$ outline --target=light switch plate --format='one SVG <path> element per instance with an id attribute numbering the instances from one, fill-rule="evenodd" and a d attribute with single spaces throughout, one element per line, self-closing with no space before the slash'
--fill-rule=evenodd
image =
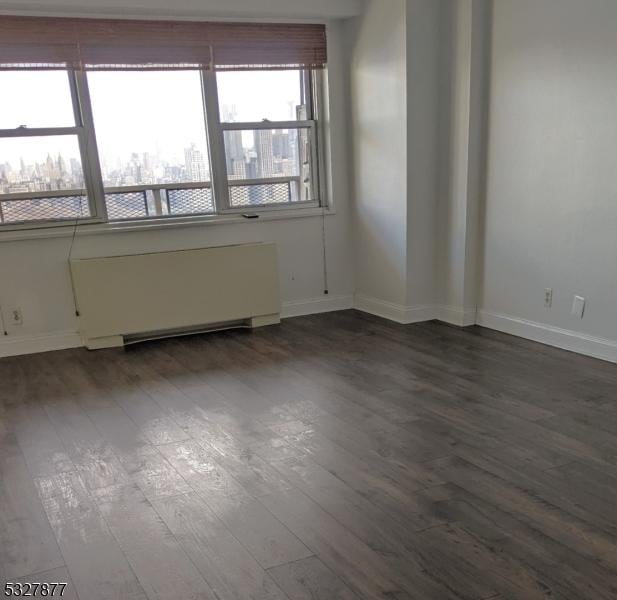
<path id="1" fill-rule="evenodd" d="M 581 319 L 584 317 L 585 306 L 586 302 L 585 298 L 579 296 L 575 296 L 572 308 L 572 314 L 577 317 Z"/>

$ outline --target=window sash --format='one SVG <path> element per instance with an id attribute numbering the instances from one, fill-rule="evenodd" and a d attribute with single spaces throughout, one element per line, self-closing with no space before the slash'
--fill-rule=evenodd
<path id="1" fill-rule="evenodd" d="M 71 70 L 66 70 L 70 91 L 75 122 L 75 126 L 63 127 L 30 128 L 22 127 L 0 130 L 0 138 L 50 137 L 55 136 L 76 136 L 78 143 L 82 170 L 85 184 L 84 189 L 79 189 L 79 195 L 87 194 L 90 216 L 83 218 L 67 218 L 25 221 L 16 223 L 0 223 L 0 229 L 42 227 L 53 224 L 64 225 L 76 223 L 94 223 L 102 221 L 100 216 L 105 214 L 100 208 L 100 174 L 98 158 L 88 101 L 83 101 L 87 96 L 87 86 L 84 75 Z M 77 190 L 55 190 L 51 192 L 29 192 L 22 194 L 0 194 L 1 203 L 30 199 L 35 199 L 69 196 Z"/>
<path id="2" fill-rule="evenodd" d="M 306 121 L 278 121 L 221 123 L 222 131 L 241 131 L 294 129 L 298 131 L 304 129 L 309 131 L 311 154 L 311 187 L 313 198 L 304 201 L 273 203 L 261 205 L 233 206 L 229 200 L 229 192 L 227 196 L 228 204 L 224 207 L 227 212 L 245 212 L 249 209 L 261 209 L 267 207 L 278 207 L 319 206 L 319 200 L 317 171 L 318 167 L 317 144 L 317 129 L 315 121 Z M 301 180 L 302 172 L 295 176 L 277 176 L 240 180 L 227 177 L 227 187 L 239 187 L 243 185 L 252 185 L 282 183 Z"/>
<path id="3" fill-rule="evenodd" d="M 105 187 L 103 183 L 86 72 L 67 70 L 70 86 L 76 125 L 72 127 L 30 128 L 19 128 L 0 131 L 0 137 L 11 137 L 76 135 L 79 143 L 85 189 L 78 192 L 87 194 L 91 217 L 72 219 L 29 221 L 17 223 L 0 223 L 0 231 L 7 230 L 32 229 L 78 224 L 96 224 L 194 218 L 198 216 L 211 216 L 252 212 L 325 206 L 322 186 L 323 156 L 319 149 L 320 131 L 315 117 L 320 109 L 320 72 L 303 70 L 303 94 L 309 119 L 298 121 L 274 121 L 229 123 L 220 121 L 216 73 L 205 68 L 201 73 L 205 123 L 210 169 L 210 182 L 167 183 L 116 187 Z M 307 201 L 240 206 L 232 206 L 230 202 L 230 187 L 293 181 L 301 176 L 287 176 L 257 179 L 235 180 L 228 177 L 225 150 L 224 132 L 232 130 L 257 130 L 262 129 L 305 129 L 309 131 L 311 154 L 311 188 L 313 198 Z M 105 195 L 111 193 L 150 192 L 154 194 L 155 204 L 163 202 L 168 190 L 190 190 L 199 188 L 211 190 L 213 210 L 209 212 L 171 214 L 162 210 L 157 214 L 120 220 L 109 218 Z M 28 192 L 16 194 L 0 194 L 0 203 L 21 200 L 75 195 L 78 190 L 60 190 L 52 192 Z"/>

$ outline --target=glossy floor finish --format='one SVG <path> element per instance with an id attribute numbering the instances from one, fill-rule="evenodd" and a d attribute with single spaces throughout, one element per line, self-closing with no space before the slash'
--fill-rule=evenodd
<path id="1" fill-rule="evenodd" d="M 277 327 L 196 336 L 92 353 L 82 349 L 0 360 L 0 575 L 9 581 L 68 581 L 67 598 L 86 600 L 288 600 L 611 599 L 617 598 L 617 366 L 477 328 L 462 330 L 435 323 L 401 326 L 353 311 L 292 319 Z"/>

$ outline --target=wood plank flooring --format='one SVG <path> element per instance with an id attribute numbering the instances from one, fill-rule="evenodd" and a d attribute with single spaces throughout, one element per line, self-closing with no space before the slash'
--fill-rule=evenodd
<path id="1" fill-rule="evenodd" d="M 479 328 L 463 330 L 436 323 L 401 326 L 353 310 L 288 320 L 279 326 L 252 331 L 221 332 L 91 353 L 82 349 L 0 360 L 0 582 L 68 582 L 66 598 L 89 600 L 615 600 L 617 588 L 617 366 Z"/>

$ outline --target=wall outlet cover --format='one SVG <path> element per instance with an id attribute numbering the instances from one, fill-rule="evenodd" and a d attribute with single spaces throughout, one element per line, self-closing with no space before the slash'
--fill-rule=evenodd
<path id="1" fill-rule="evenodd" d="M 584 317 L 585 308 L 586 302 L 585 298 L 580 296 L 575 296 L 574 299 L 572 309 L 572 314 L 577 317 L 581 319 Z"/>
<path id="2" fill-rule="evenodd" d="M 10 314 L 10 320 L 12 325 L 19 326 L 23 325 L 23 315 L 21 309 L 17 308 L 13 309 L 11 309 Z"/>

